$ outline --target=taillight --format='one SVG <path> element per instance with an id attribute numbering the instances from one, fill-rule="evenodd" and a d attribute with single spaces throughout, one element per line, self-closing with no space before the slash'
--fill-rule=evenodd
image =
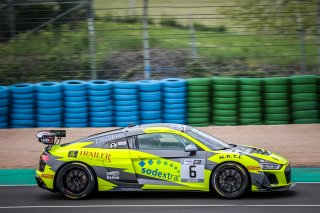
<path id="1" fill-rule="evenodd" d="M 49 158 L 49 156 L 45 154 L 42 154 L 40 158 L 42 161 L 47 162 L 48 162 Z"/>

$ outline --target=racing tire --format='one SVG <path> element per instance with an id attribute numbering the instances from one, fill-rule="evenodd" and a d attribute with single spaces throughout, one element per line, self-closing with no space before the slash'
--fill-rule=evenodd
<path id="1" fill-rule="evenodd" d="M 57 175 L 56 181 L 56 185 L 61 194 L 68 198 L 73 199 L 83 199 L 89 196 L 95 190 L 96 186 L 96 178 L 95 174 L 91 168 L 86 165 L 77 162 L 73 162 L 66 165 L 61 168 Z"/>
<path id="2" fill-rule="evenodd" d="M 212 189 L 220 196 L 224 198 L 231 199 L 238 198 L 244 194 L 247 190 L 249 185 L 249 177 L 247 173 L 244 168 L 240 165 L 236 163 L 231 162 L 227 162 L 219 165 L 214 171 L 212 175 L 211 182 Z"/>

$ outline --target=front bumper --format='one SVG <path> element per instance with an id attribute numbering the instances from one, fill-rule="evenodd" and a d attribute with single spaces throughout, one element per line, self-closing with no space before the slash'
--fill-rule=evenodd
<path id="1" fill-rule="evenodd" d="M 296 183 L 294 182 L 290 183 L 289 185 L 277 187 L 273 187 L 263 186 L 260 188 L 260 192 L 266 192 L 279 191 L 283 191 L 290 190 L 296 186 Z"/>

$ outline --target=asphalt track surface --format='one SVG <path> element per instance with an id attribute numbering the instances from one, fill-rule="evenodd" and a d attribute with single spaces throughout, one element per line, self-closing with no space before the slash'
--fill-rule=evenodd
<path id="1" fill-rule="evenodd" d="M 71 213 L 85 213 L 106 212 L 117 213 L 128 212 L 151 213 L 183 213 L 195 212 L 198 213 L 206 212 L 231 213 L 243 212 L 252 213 L 279 213 L 288 212 L 292 213 L 301 212 L 311 213 L 320 212 L 320 183 L 298 183 L 294 190 L 290 191 L 266 193 L 251 193 L 240 199 L 232 200 L 227 200 L 219 198 L 211 193 L 194 192 L 108 192 L 98 193 L 89 199 L 85 200 L 68 200 L 57 193 L 54 194 L 34 186 L 4 186 L 0 187 L 0 213 L 8 212 L 45 213 L 57 212 L 62 213 L 66 212 Z"/>

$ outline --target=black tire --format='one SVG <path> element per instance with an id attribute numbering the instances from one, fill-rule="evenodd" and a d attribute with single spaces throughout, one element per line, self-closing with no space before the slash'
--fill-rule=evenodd
<path id="1" fill-rule="evenodd" d="M 56 185 L 59 190 L 62 194 L 68 198 L 73 199 L 82 199 L 87 197 L 95 190 L 96 182 L 96 178 L 94 173 L 92 169 L 86 165 L 77 162 L 73 162 L 73 163 L 66 164 L 66 165 L 62 167 L 58 173 L 56 181 Z M 77 187 L 79 187 L 79 190 L 77 190 Z M 69 181 L 67 180 L 70 179 Z"/>
<path id="2" fill-rule="evenodd" d="M 238 198 L 246 192 L 248 188 L 249 184 L 249 178 L 247 173 L 243 167 L 236 163 L 231 162 L 227 162 L 219 165 L 214 171 L 213 176 L 212 174 L 211 185 L 213 190 L 220 196 L 224 198 L 232 199 L 234 198 Z"/>

